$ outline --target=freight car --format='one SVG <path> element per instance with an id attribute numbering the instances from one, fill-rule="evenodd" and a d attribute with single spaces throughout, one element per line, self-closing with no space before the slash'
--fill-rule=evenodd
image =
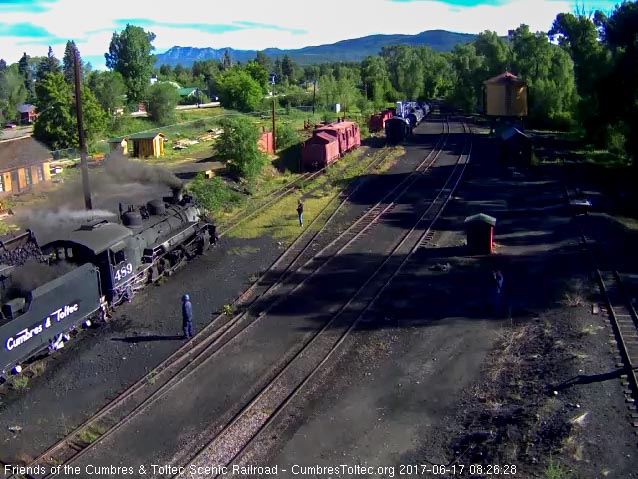
<path id="1" fill-rule="evenodd" d="M 165 275 L 169 276 L 187 260 L 205 252 L 216 239 L 215 227 L 211 220 L 205 217 L 191 196 L 182 194 L 181 189 L 175 189 L 172 196 L 152 201 L 141 207 L 120 207 L 120 223 L 101 221 L 85 224 L 65 236 L 39 247 L 31 231 L 1 244 L 0 271 L 1 291 L 0 337 L 3 346 L 0 350 L 0 376 L 21 372 L 20 363 L 42 352 L 58 350 L 70 337 L 70 332 L 82 326 L 90 326 L 93 320 L 105 319 L 109 311 L 126 300 L 130 301 L 135 292 Z"/>
<path id="2" fill-rule="evenodd" d="M 357 123 L 349 121 L 340 121 L 315 129 L 312 137 L 303 143 L 302 148 L 302 162 L 305 170 L 314 170 L 323 168 L 341 157 L 347 152 L 359 147 L 361 143 L 360 138 L 360 131 Z"/>
<path id="3" fill-rule="evenodd" d="M 420 104 L 414 101 L 409 101 L 405 102 L 396 102 L 395 112 L 395 116 L 387 120 L 385 128 L 387 142 L 393 144 L 399 143 L 411 135 L 413 130 L 425 117 L 429 113 L 431 109 L 430 105 L 426 103 Z"/>
<path id="4" fill-rule="evenodd" d="M 393 114 L 390 110 L 385 110 L 385 111 L 371 115 L 368 124 L 370 133 L 373 133 L 384 130 L 386 122 L 388 119 L 392 118 Z"/>

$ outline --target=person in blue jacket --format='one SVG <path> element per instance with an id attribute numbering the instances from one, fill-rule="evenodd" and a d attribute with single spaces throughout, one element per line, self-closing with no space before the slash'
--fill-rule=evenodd
<path id="1" fill-rule="evenodd" d="M 192 305 L 188 294 L 184 294 L 182 298 L 182 311 L 183 325 L 184 339 L 189 339 L 194 335 L 192 321 Z"/>

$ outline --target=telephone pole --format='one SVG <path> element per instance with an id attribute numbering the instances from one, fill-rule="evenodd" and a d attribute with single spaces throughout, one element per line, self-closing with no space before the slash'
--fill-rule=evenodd
<path id="1" fill-rule="evenodd" d="M 275 88 L 276 80 L 277 79 L 273 78 L 271 83 L 272 87 L 272 129 L 273 153 L 276 153 L 276 124 L 275 105 L 276 97 L 275 92 Z"/>
<path id="2" fill-rule="evenodd" d="M 315 114 L 315 110 L 316 94 L 316 84 L 317 80 L 315 79 L 313 83 L 313 98 L 312 111 L 313 115 Z"/>
<path id="3" fill-rule="evenodd" d="M 81 168 L 83 188 L 85 203 L 86 210 L 92 210 L 92 203 L 90 189 L 86 146 L 83 126 L 82 111 L 81 86 L 81 75 L 80 68 L 79 51 L 75 48 L 75 59 L 74 63 L 75 77 L 75 97 L 77 121 L 81 159 Z"/>

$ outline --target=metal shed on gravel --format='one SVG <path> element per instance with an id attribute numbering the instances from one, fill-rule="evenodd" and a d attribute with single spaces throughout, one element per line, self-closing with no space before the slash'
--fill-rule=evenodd
<path id="1" fill-rule="evenodd" d="M 533 145 L 531 137 L 526 134 L 517 128 L 513 127 L 509 127 L 499 134 L 500 151 L 501 161 L 522 166 L 529 166 L 532 159 Z"/>
<path id="2" fill-rule="evenodd" d="M 466 226 L 467 238 L 467 243 L 468 249 L 471 254 L 491 254 L 493 251 L 493 232 L 496 222 L 495 218 L 485 214 L 481 213 L 466 218 L 464 222 Z"/>

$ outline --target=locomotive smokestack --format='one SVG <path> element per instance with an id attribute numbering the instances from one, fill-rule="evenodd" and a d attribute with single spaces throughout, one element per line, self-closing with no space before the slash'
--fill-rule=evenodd
<path id="1" fill-rule="evenodd" d="M 176 204 L 180 202 L 182 200 L 183 196 L 183 186 L 179 186 L 181 187 L 174 187 L 172 188 L 173 196 L 173 202 Z"/>

